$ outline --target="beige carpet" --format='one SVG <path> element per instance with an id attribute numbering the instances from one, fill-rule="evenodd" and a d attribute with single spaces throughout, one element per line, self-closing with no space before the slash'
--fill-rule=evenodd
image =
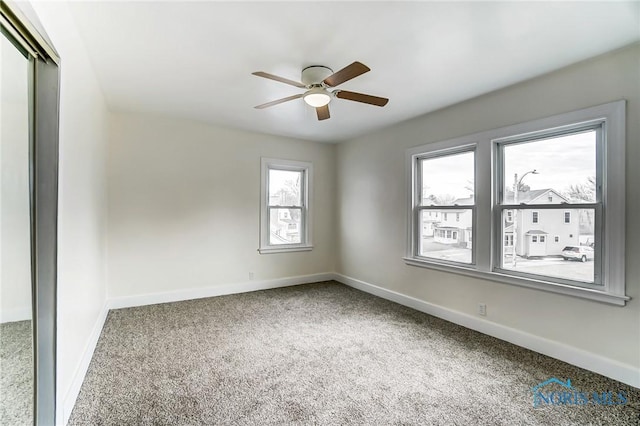
<path id="1" fill-rule="evenodd" d="M 33 373 L 32 324 L 30 320 L 0 324 L 0 425 L 21 426 L 33 425 Z"/>
<path id="2" fill-rule="evenodd" d="M 235 295 L 111 311 L 106 323 L 69 424 L 74 425 L 274 425 L 293 424 L 340 425 L 348 424 L 387 425 L 638 425 L 640 410 L 640 391 L 592 373 L 333 282 L 327 282 Z M 575 392 L 624 392 L 629 401 L 623 405 L 546 405 L 534 409 L 532 387 L 553 377 L 565 381 L 569 379 Z M 560 388 L 558 384 L 551 384 L 546 389 Z"/>

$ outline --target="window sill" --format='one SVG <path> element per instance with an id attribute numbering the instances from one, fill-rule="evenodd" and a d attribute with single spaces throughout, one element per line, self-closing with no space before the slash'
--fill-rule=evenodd
<path id="1" fill-rule="evenodd" d="M 492 272 L 480 271 L 462 266 L 440 264 L 409 257 L 404 257 L 405 264 L 413 266 L 454 273 L 467 276 L 508 284 L 576 297 L 621 306 L 625 306 L 630 297 L 622 295 L 611 294 L 604 291 L 561 284 L 548 281 L 517 277 L 497 272 Z"/>
<path id="2" fill-rule="evenodd" d="M 262 247 L 257 250 L 261 254 L 265 254 L 284 253 L 291 252 L 310 251 L 314 248 L 311 244 L 310 245 L 298 246 L 274 247 Z"/>

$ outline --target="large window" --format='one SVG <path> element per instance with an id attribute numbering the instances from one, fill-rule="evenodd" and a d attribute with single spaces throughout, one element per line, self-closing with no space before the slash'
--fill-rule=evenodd
<path id="1" fill-rule="evenodd" d="M 597 153 L 602 145 L 603 122 L 597 122 L 563 130 L 551 130 L 533 137 L 527 135 L 503 139 L 496 146 L 497 151 L 500 197 L 496 214 L 503 217 L 500 233 L 513 235 L 515 249 L 500 253 L 501 264 L 496 266 L 501 272 L 529 277 L 538 276 L 567 284 L 588 287 L 592 285 L 601 286 L 600 256 L 595 256 L 588 242 L 601 239 L 595 237 L 601 233 L 598 228 L 602 221 L 601 186 L 596 184 L 603 179 L 597 165 L 602 156 Z M 568 247 L 582 247 L 582 251 L 590 251 L 577 259 L 565 253 Z M 507 224 L 506 211 L 515 211 L 513 223 Z M 550 234 L 559 235 L 559 241 L 547 241 L 545 237 Z M 581 220 L 571 222 L 572 212 Z M 531 222 L 520 219 L 531 217 Z M 584 258 L 585 262 L 573 262 Z"/>
<path id="2" fill-rule="evenodd" d="M 261 222 L 261 240 L 260 253 L 311 250 L 309 195 L 312 165 L 310 163 L 294 161 L 262 158 Z"/>
<path id="3" fill-rule="evenodd" d="M 625 103 L 620 101 L 557 116 L 411 149 L 407 152 L 408 183 L 411 189 L 406 262 L 411 265 L 451 271 L 498 281 L 622 305 L 626 302 L 624 266 Z"/>

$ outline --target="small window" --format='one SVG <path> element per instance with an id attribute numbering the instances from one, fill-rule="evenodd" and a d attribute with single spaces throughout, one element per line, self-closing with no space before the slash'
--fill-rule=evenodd
<path id="1" fill-rule="evenodd" d="M 532 235 L 532 242 L 535 243 L 538 241 L 537 238 L 538 237 L 534 235 L 533 237 Z"/>
<path id="2" fill-rule="evenodd" d="M 312 163 L 262 158 L 261 210 L 260 253 L 284 252 L 289 251 L 311 250 L 309 196 L 312 165 Z"/>
<path id="3" fill-rule="evenodd" d="M 412 226 L 416 233 L 421 232 L 412 244 L 412 256 L 423 262 L 455 264 L 473 264 L 473 246 L 471 242 L 475 210 L 475 201 L 473 196 L 475 177 L 475 151 L 467 148 L 463 150 L 447 151 L 438 151 L 417 156 L 412 160 L 415 171 L 415 179 L 413 184 L 416 189 L 413 208 L 414 213 Z M 427 215 L 432 213 L 437 218 L 442 218 L 442 222 L 436 222 L 436 231 L 431 234 L 424 226 Z M 450 214 L 455 214 L 455 220 L 460 224 L 454 227 L 447 223 Z M 462 229 L 468 230 L 463 233 Z"/>
<path id="4" fill-rule="evenodd" d="M 542 236 L 541 234 L 540 239 L 540 243 L 544 243 L 545 241 L 545 236 Z"/>
<path id="5" fill-rule="evenodd" d="M 539 223 L 539 212 L 535 211 L 533 211 L 532 214 L 532 223 L 536 224 Z"/>
<path id="6" fill-rule="evenodd" d="M 510 223 L 514 222 L 513 221 L 513 211 L 511 210 L 507 210 L 506 213 L 506 221 Z"/>
<path id="7" fill-rule="evenodd" d="M 548 202 L 551 203 L 553 202 L 553 197 L 554 196 L 550 195 L 548 197 Z"/>
<path id="8" fill-rule="evenodd" d="M 559 236 L 555 236 L 554 238 L 554 242 L 558 243 L 559 241 Z"/>
<path id="9" fill-rule="evenodd" d="M 570 224 L 571 222 L 571 212 L 569 211 L 565 211 L 564 214 L 564 223 L 566 224 Z"/>
<path id="10" fill-rule="evenodd" d="M 504 238 L 504 243 L 505 247 L 509 247 L 513 246 L 513 235 L 505 235 Z"/>

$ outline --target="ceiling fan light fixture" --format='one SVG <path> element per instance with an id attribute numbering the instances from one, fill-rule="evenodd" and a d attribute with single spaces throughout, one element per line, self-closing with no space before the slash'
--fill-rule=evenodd
<path id="1" fill-rule="evenodd" d="M 335 73 L 330 68 L 319 65 L 312 65 L 303 69 L 300 82 L 291 80 L 261 71 L 254 72 L 252 75 L 276 81 L 307 90 L 306 92 L 290 96 L 255 106 L 256 109 L 262 109 L 274 106 L 297 99 L 303 98 L 304 102 L 315 109 L 318 120 L 322 121 L 330 118 L 330 114 L 328 104 L 336 98 L 382 107 L 388 103 L 389 99 L 361 93 L 347 91 L 339 89 L 331 91 L 329 90 L 365 73 L 371 70 L 367 66 L 356 61 Z"/>
<path id="2" fill-rule="evenodd" d="M 312 88 L 304 94 L 303 98 L 306 103 L 311 106 L 315 108 L 324 106 L 330 103 L 331 97 L 324 88 Z"/>

